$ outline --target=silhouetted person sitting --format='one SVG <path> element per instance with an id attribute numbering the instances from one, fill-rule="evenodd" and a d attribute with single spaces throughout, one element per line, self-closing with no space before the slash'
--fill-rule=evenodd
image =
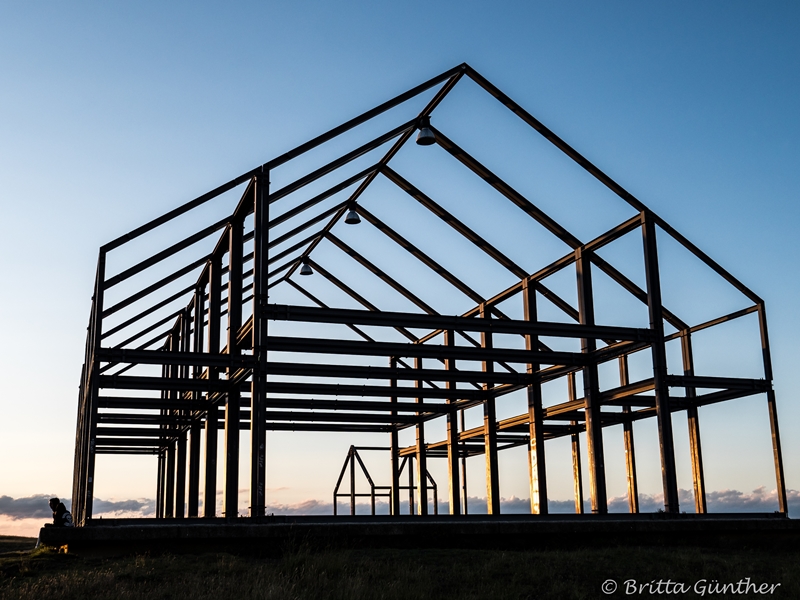
<path id="1" fill-rule="evenodd" d="M 72 527 L 73 525 L 72 515 L 66 508 L 64 504 L 56 497 L 50 499 L 49 505 L 53 512 L 53 522 L 52 526 L 59 527 Z"/>

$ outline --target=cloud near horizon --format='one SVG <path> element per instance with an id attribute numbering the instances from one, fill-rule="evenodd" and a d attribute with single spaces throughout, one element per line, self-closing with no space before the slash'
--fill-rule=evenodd
<path id="1" fill-rule="evenodd" d="M 69 509 L 71 503 L 69 498 L 48 494 L 39 494 L 16 499 L 6 495 L 0 496 L 0 516 L 5 516 L 12 520 L 36 518 L 52 519 L 52 512 L 49 506 L 49 499 L 53 497 L 59 497 Z M 118 501 L 108 501 L 96 498 L 94 504 L 94 516 L 115 517 L 138 517 L 151 516 L 154 512 L 154 499 L 133 499 Z"/>
<path id="2" fill-rule="evenodd" d="M 712 491 L 707 493 L 708 512 L 724 513 L 729 512 L 773 512 L 778 510 L 777 493 L 762 486 L 747 494 L 737 490 Z M 29 519 L 50 519 L 52 515 L 48 505 L 51 494 L 39 494 L 16 499 L 6 495 L 0 496 L 0 516 L 10 520 Z M 94 505 L 94 516 L 109 518 L 149 517 L 154 515 L 155 501 L 151 499 L 104 500 L 97 498 Z M 331 502 L 309 499 L 300 502 L 284 504 L 272 504 L 267 506 L 267 513 L 282 515 L 332 515 L 333 509 Z M 530 499 L 513 497 L 501 499 L 501 512 L 508 514 L 524 514 L 530 511 Z M 640 513 L 656 512 L 663 507 L 662 494 L 641 494 L 639 496 Z M 550 513 L 574 513 L 574 500 L 548 500 Z M 800 491 L 790 489 L 787 493 L 790 517 L 800 517 Z M 626 495 L 608 499 L 609 511 L 613 513 L 628 513 L 628 503 Z M 486 514 L 486 498 L 468 497 L 469 512 L 473 514 Z M 682 511 L 689 513 L 694 512 L 693 492 L 681 489 L 679 494 Z M 389 508 L 387 501 L 377 500 L 376 505 L 376 514 L 388 514 Z M 370 514 L 370 504 L 359 502 L 356 507 L 357 514 Z M 339 514 L 349 513 L 349 500 L 341 499 L 339 503 Z M 439 513 L 448 513 L 448 501 L 439 501 Z M 401 511 L 408 512 L 408 501 L 401 502 Z M 590 512 L 589 500 L 584 500 L 585 511 Z M 69 498 L 61 498 L 69 508 Z"/>

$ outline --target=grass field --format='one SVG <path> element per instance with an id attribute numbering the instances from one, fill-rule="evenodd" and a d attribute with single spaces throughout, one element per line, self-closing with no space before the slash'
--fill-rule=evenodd
<path id="1" fill-rule="evenodd" d="M 93 558 L 58 553 L 52 549 L 31 550 L 33 538 L 0 538 L 0 598 L 7 599 L 192 599 L 379 599 L 575 599 L 665 597 L 674 598 L 800 598 L 800 549 L 778 551 L 737 549 L 627 547 L 542 551 L 440 550 L 321 550 L 297 549 L 272 558 L 221 553 L 140 555 L 114 558 Z M 734 584 L 733 592 L 746 592 L 749 576 L 750 593 L 715 593 L 717 585 Z M 616 581 L 617 592 L 604 594 L 601 587 L 608 579 Z M 635 594 L 625 581 L 633 579 L 638 583 Z M 691 589 L 682 594 L 674 585 L 678 582 Z M 757 588 L 764 583 L 780 586 Z"/>

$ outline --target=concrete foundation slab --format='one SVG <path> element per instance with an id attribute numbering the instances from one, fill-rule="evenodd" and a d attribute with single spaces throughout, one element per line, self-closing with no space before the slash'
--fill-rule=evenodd
<path id="1" fill-rule="evenodd" d="M 67 546 L 69 552 L 109 554 L 145 552 L 197 552 L 218 551 L 278 553 L 301 544 L 319 547 L 387 547 L 418 548 L 427 547 L 521 549 L 623 545 L 645 546 L 674 545 L 788 548 L 800 548 L 800 521 L 789 519 L 778 513 L 758 515 L 607 515 L 603 516 L 585 515 L 580 518 L 556 515 L 542 515 L 390 517 L 359 516 L 337 517 L 298 517 L 278 516 L 229 520 L 221 519 L 130 519 L 92 520 L 88 526 L 73 528 L 42 527 L 39 538 L 39 544 L 58 547 Z"/>

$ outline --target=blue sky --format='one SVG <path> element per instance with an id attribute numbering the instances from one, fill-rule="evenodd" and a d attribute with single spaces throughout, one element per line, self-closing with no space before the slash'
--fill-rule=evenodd
<path id="1" fill-rule="evenodd" d="M 0 454 L 14 459 L 0 461 L 0 494 L 16 498 L 70 491 L 76 399 L 97 249 L 103 243 L 451 66 L 468 62 L 764 298 L 767 302 L 788 486 L 800 490 L 800 409 L 793 381 L 800 325 L 794 301 L 799 292 L 796 235 L 800 221 L 800 117 L 797 109 L 800 98 L 800 8 L 792 2 L 609 2 L 195 3 L 3 3 L 0 12 L 0 252 L 6 282 L 0 314 L 0 405 L 6 418 L 0 424 Z M 715 408 L 704 422 L 704 450 L 718 475 L 709 475 L 709 490 L 775 488 L 768 452 L 764 460 L 766 406 L 754 398 Z M 150 466 L 133 465 L 128 476 L 109 474 L 97 496 L 122 500 L 153 497 Z M 318 486 L 275 467 L 289 492 L 274 497 L 282 504 L 327 499 L 330 485 Z M 749 423 L 755 423 L 759 448 L 751 464 L 745 460 Z M 710 354 L 725 355 L 725 339 L 708 341 Z M 643 493 L 658 493 L 658 477 L 645 476 Z M 569 500 L 569 481 L 555 488 L 554 500 Z M 725 458 L 738 438 L 743 463 Z"/>

